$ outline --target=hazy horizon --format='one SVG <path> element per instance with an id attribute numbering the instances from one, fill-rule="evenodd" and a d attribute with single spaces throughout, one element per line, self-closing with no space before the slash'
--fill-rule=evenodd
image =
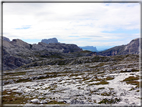
<path id="1" fill-rule="evenodd" d="M 140 3 L 3 3 L 3 36 L 8 37 L 10 40 L 15 39 L 21 39 L 26 42 L 31 44 L 40 42 L 43 39 L 47 39 L 57 37 L 58 41 L 62 43 L 75 44 L 79 46 L 91 46 L 107 49 L 105 48 L 128 44 L 131 40 L 140 37 Z"/>
<path id="2" fill-rule="evenodd" d="M 116 46 L 121 46 L 119 45 L 115 45 L 113 46 L 94 46 L 92 47 L 96 47 L 98 51 L 102 51 L 107 49 L 112 48 Z M 37 42 L 31 43 L 26 41 L 29 41 L 27 40 L 20 39 L 25 42 L 26 42 L 30 44 L 39 44 L 37 43 L 41 42 L 42 38 L 40 41 L 40 38 Z M 92 46 L 90 45 L 86 45 L 82 46 L 78 46 L 81 47 Z M 128 43 L 122 44 L 120 45 L 126 45 L 131 42 L 130 40 Z M 51 38 L 43 38 L 46 39 L 53 39 Z M 9 38 L 11 42 L 13 40 Z M 13 38 L 15 39 L 19 39 L 21 38 Z M 56 38 L 58 40 L 58 38 L 54 37 L 52 38 Z M 60 43 L 61 43 L 63 42 L 57 41 Z M 65 43 L 68 44 L 72 44 L 70 43 Z M 71 43 L 74 44 L 75 44 L 75 43 Z M 136 39 L 136 38 L 135 37 L 135 39 Z M 31 41 L 31 40 L 30 39 L 30 41 Z M 78 44 L 76 44 L 76 45 L 77 45 Z"/>

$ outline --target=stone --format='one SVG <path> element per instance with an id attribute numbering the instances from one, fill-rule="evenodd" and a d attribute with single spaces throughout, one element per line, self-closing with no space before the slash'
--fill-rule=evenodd
<path id="1" fill-rule="evenodd" d="M 34 99 L 30 101 L 33 103 L 36 104 L 40 102 L 38 99 Z"/>

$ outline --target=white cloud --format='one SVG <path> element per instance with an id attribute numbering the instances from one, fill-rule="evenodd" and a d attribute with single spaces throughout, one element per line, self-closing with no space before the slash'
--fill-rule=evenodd
<path id="1" fill-rule="evenodd" d="M 140 29 L 140 4 L 136 3 L 111 3 L 107 5 L 102 3 L 18 3 L 20 4 L 12 3 L 4 3 L 3 8 L 4 6 L 3 17 L 3 26 L 4 36 L 8 37 L 11 39 L 17 38 L 24 39 L 40 39 L 56 37 L 63 41 L 66 41 L 66 43 L 74 43 L 78 45 L 84 45 L 84 43 L 87 45 L 94 45 L 92 46 L 99 45 L 112 45 L 114 41 L 113 40 L 117 39 L 122 41 L 118 41 L 119 44 L 123 42 L 121 38 L 123 38 L 125 43 L 127 36 L 124 36 L 128 34 L 122 34 L 120 31 L 120 34 L 110 33 L 103 33 L 103 31 L 113 31 L 119 29 L 127 30 L 131 30 Z M 100 43 L 96 42 L 96 40 L 111 40 L 113 41 L 111 42 Z M 80 38 L 90 38 L 90 39 L 95 41 L 95 42 L 84 41 Z M 15 29 L 18 28 L 22 28 L 23 26 L 27 26 L 27 25 L 31 27 L 28 29 Z M 130 34 L 132 35 L 128 38 L 130 39 L 134 38 L 137 34 Z M 138 33 L 136 38 L 140 36 Z M 70 36 L 75 36 L 73 37 Z"/>

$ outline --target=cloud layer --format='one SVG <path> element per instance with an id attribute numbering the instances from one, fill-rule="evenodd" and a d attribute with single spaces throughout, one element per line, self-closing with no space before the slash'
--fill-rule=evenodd
<path id="1" fill-rule="evenodd" d="M 127 43 L 132 39 L 140 37 L 140 3 L 4 3 L 3 8 L 3 30 L 4 34 L 3 35 L 12 39 L 17 38 L 25 40 L 29 39 L 33 43 L 33 39 L 40 40 L 46 38 L 46 39 L 55 37 L 59 39 L 60 42 L 68 43 L 72 43 L 76 44 L 80 46 L 88 46 L 86 45 L 95 46 L 112 46 L 119 45 Z"/>

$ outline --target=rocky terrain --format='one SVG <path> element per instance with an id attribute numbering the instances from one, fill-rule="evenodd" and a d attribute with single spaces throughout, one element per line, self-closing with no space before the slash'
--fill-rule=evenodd
<path id="1" fill-rule="evenodd" d="M 141 84 L 140 86 L 141 81 L 140 76 L 141 78 L 139 67 L 139 55 L 123 55 L 119 56 L 98 56 L 96 59 L 96 56 L 80 57 L 73 60 L 72 63 L 48 65 L 24 67 L 15 70 L 7 71 L 3 72 L 3 104 L 17 104 L 25 106 L 32 106 L 36 104 L 44 105 L 49 104 L 60 104 L 67 105 L 78 104 L 100 106 L 106 105 L 111 106 L 140 106 L 141 102 L 141 98 L 140 94 Z"/>
<path id="2" fill-rule="evenodd" d="M 37 44 L 29 44 L 19 39 L 13 39 L 11 42 L 7 39 L 3 41 L 3 89 L 3 93 L 2 100 L 3 104 L 19 104 L 19 106 L 33 106 L 39 104 L 39 105 L 60 104 L 64 105 L 64 106 L 80 104 L 86 105 L 101 106 L 105 105 L 110 106 L 140 106 L 142 97 L 140 91 L 142 87 L 141 86 L 142 81 L 141 77 L 141 69 L 139 65 L 139 52 L 138 48 L 139 46 L 138 39 L 132 40 L 129 44 L 115 47 L 103 52 L 98 52 L 84 51 L 74 44 L 54 43 L 49 43 L 49 44 L 41 42 Z"/>
<path id="3" fill-rule="evenodd" d="M 140 49 L 139 45 L 140 47 L 139 43 L 140 39 L 138 38 L 131 41 L 131 42 L 126 45 L 117 46 L 101 52 L 96 53 L 99 55 L 107 56 L 118 55 L 134 54 L 139 54 L 140 52 L 139 47 Z"/>
<path id="4" fill-rule="evenodd" d="M 57 38 L 47 39 L 43 39 L 42 42 L 37 43 L 39 44 L 29 44 L 19 39 L 13 39 L 11 42 L 8 38 L 4 37 L 3 38 L 3 70 L 10 70 L 15 69 L 23 65 L 29 64 L 31 63 L 35 63 L 38 61 L 43 61 L 48 59 L 53 60 L 63 59 L 65 60 L 69 58 L 75 58 L 83 56 L 101 55 L 104 56 L 120 55 L 135 54 L 139 54 L 139 39 L 135 39 L 130 42 L 129 44 L 120 46 L 117 46 L 113 48 L 109 49 L 105 51 L 95 53 L 95 52 L 88 51 L 84 51 L 76 45 L 75 44 L 71 44 L 57 43 L 55 43 L 59 41 L 55 39 Z"/>

